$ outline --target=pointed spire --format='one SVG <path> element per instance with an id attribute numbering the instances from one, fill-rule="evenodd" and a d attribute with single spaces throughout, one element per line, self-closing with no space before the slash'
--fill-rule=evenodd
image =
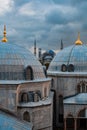
<path id="1" fill-rule="evenodd" d="M 4 29 L 2 42 L 7 42 L 8 41 L 6 37 L 6 25 L 4 25 Z"/>
<path id="2" fill-rule="evenodd" d="M 80 32 L 78 32 L 78 37 L 76 41 L 75 42 L 76 45 L 82 45 L 83 44 L 81 40 L 80 39 Z"/>
<path id="3" fill-rule="evenodd" d="M 60 48 L 62 51 L 63 47 L 63 43 L 61 38 L 61 46 Z"/>
<path id="4" fill-rule="evenodd" d="M 36 57 L 36 38 L 34 41 L 34 54 Z"/>

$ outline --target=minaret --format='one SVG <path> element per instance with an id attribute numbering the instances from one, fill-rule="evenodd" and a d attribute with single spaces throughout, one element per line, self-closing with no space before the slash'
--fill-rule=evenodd
<path id="1" fill-rule="evenodd" d="M 80 39 L 80 32 L 78 32 L 78 37 L 76 41 L 75 42 L 76 45 L 82 45 L 83 44 L 81 40 Z"/>
<path id="2" fill-rule="evenodd" d="M 61 38 L 61 46 L 60 48 L 62 51 L 63 47 L 63 43 Z"/>
<path id="3" fill-rule="evenodd" d="M 39 48 L 38 55 L 39 60 L 41 60 L 41 48 Z"/>
<path id="4" fill-rule="evenodd" d="M 34 54 L 36 57 L 36 38 L 34 41 Z"/>
<path id="5" fill-rule="evenodd" d="M 2 42 L 7 42 L 8 41 L 6 35 L 6 25 L 4 25 L 4 30 L 3 35 Z"/>

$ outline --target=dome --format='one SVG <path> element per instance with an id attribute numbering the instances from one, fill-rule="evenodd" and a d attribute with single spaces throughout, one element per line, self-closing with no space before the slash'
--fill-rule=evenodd
<path id="1" fill-rule="evenodd" d="M 36 56 L 35 58 L 32 53 L 23 47 L 13 44 L 5 43 L 0 43 L 0 80 L 25 80 L 25 71 L 27 67 L 31 67 L 32 69 L 32 71 L 34 79 L 40 79 L 45 77 L 43 71 L 43 69 L 41 65 L 37 59 L 36 60 Z"/>
<path id="2" fill-rule="evenodd" d="M 83 44 L 80 45 L 76 44 L 65 48 L 61 51 L 58 53 L 57 54 L 52 61 L 48 70 L 49 71 L 62 71 L 63 67 L 66 67 L 64 71 L 81 72 L 87 72 L 87 46 Z"/>

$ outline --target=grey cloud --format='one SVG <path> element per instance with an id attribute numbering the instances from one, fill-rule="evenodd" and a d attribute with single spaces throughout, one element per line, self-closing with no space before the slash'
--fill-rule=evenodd
<path id="1" fill-rule="evenodd" d="M 7 26 L 7 35 L 9 42 L 13 44 L 14 43 L 24 46 L 32 47 L 33 46 L 34 38 L 36 37 L 37 42 L 37 46 L 42 48 L 43 49 L 56 49 L 60 48 L 60 42 L 62 38 L 65 46 L 67 46 L 73 44 L 76 39 L 77 35 L 77 32 L 80 31 L 82 36 L 84 39 L 82 37 L 83 42 L 87 40 L 86 36 L 87 26 L 87 21 L 86 14 L 87 4 L 86 0 L 79 0 L 79 2 L 78 4 L 78 0 L 54 0 L 53 2 L 54 4 L 50 4 L 52 2 L 51 1 L 53 0 L 37 0 L 40 1 L 39 6 L 38 13 L 35 17 L 31 16 L 27 16 L 18 14 L 18 9 L 23 5 L 32 0 L 15 0 L 15 11 L 10 12 L 8 15 L 1 17 L 0 18 L 0 37 L 2 36 L 3 28 L 2 24 L 3 26 L 4 22 Z M 56 7 L 60 5 L 62 5 L 67 8 L 68 8 L 70 5 L 71 9 L 67 14 L 66 12 L 62 12 L 63 8 L 60 10 Z M 45 15 L 42 14 L 39 20 L 37 16 L 41 14 L 40 9 L 41 8 L 43 8 L 45 10 L 47 9 Z M 73 5 L 76 10 L 76 12 L 74 12 L 73 7 Z M 35 4 L 32 6 L 36 6 L 35 8 L 35 10 L 37 6 Z M 11 34 L 11 29 L 13 34 L 12 36 Z M 35 0 L 33 0 L 34 3 Z M 9 16 L 9 21 L 8 19 Z M 1 31 L 2 29 L 2 33 Z M 84 32 L 85 30 L 85 33 Z M 85 35 L 85 38 L 84 36 Z"/>
<path id="2" fill-rule="evenodd" d="M 66 24 L 68 21 L 66 17 L 60 12 L 58 10 L 54 10 L 52 11 L 47 14 L 46 15 L 45 20 L 46 18 L 46 22 L 53 24 Z"/>

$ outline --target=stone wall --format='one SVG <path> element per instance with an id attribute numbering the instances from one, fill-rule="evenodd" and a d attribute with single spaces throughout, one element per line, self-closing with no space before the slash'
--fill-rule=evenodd
<path id="1" fill-rule="evenodd" d="M 23 119 L 23 113 L 27 111 L 28 113 L 29 111 L 30 117 L 30 122 L 34 123 L 33 124 L 33 130 L 52 130 L 52 104 L 47 105 L 43 106 L 44 105 L 32 108 L 18 108 L 18 113 L 19 117 Z"/>
<path id="2" fill-rule="evenodd" d="M 0 85 L 0 104 L 3 109 L 3 107 L 9 110 L 14 112 L 15 110 L 16 112 L 16 91 L 17 85 Z"/>

